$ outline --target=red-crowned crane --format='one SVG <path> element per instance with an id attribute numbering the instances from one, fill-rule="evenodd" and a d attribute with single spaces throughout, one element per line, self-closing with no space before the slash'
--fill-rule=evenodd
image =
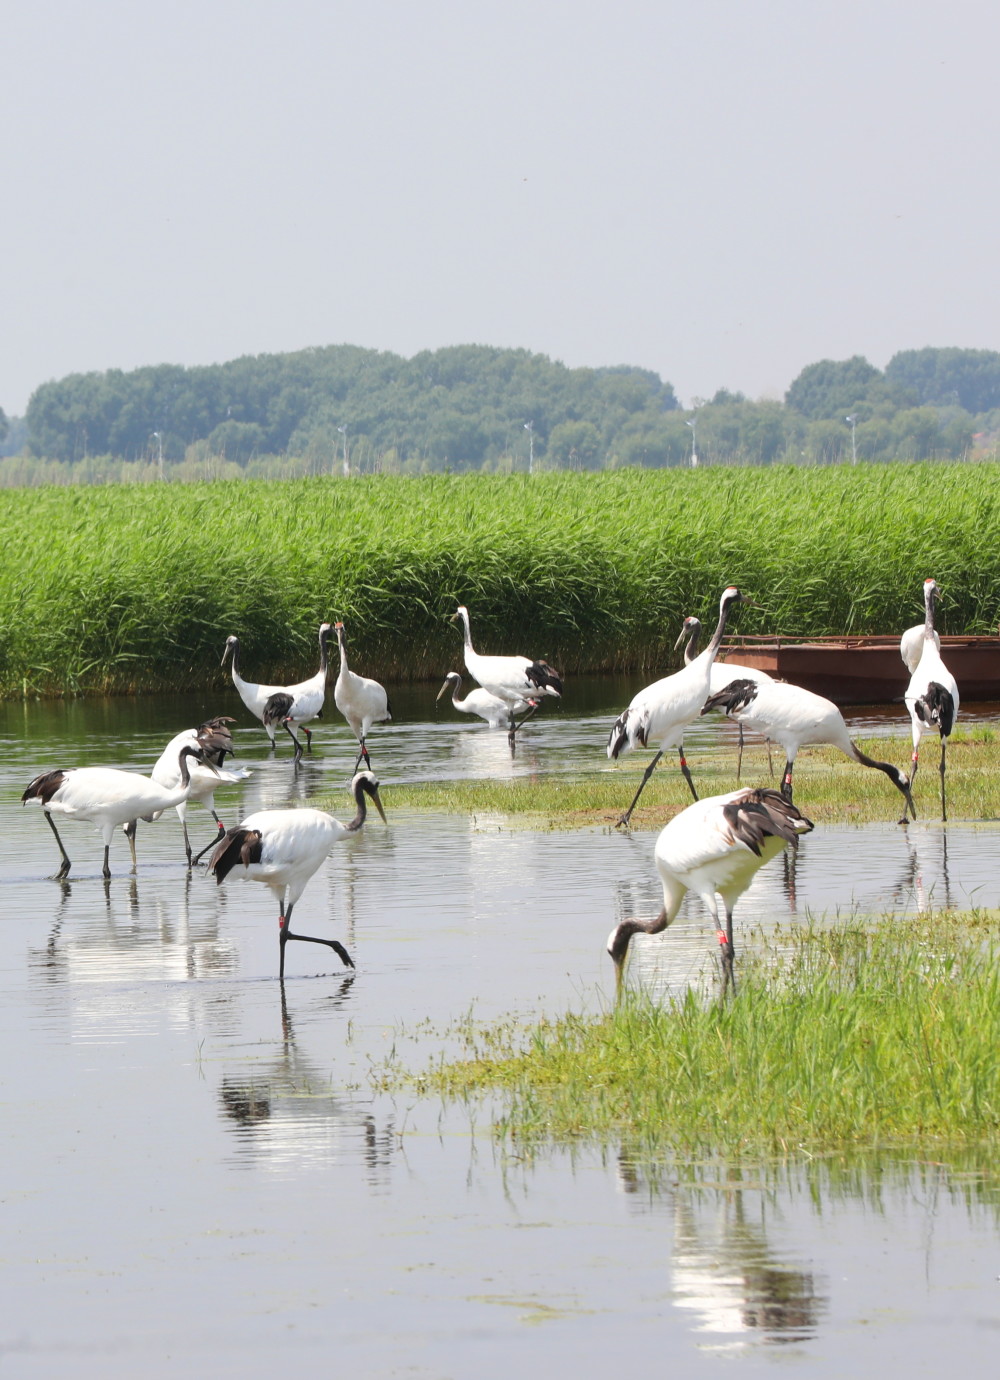
<path id="1" fill-rule="evenodd" d="M 356 674 L 348 666 L 346 647 L 346 633 L 343 621 L 335 624 L 339 644 L 340 668 L 334 691 L 334 697 L 337 708 L 347 721 L 359 742 L 360 750 L 354 766 L 355 773 L 363 760 L 370 769 L 370 758 L 366 744 L 367 736 L 373 724 L 388 722 L 392 718 L 387 693 L 379 682 Z"/>
<path id="2" fill-rule="evenodd" d="M 458 695 L 462 679 L 458 672 L 449 672 L 436 698 L 438 702 L 451 688 L 451 702 L 454 708 L 460 712 L 477 716 L 483 719 L 493 728 L 507 726 L 511 709 L 516 713 L 525 712 L 537 706 L 537 702 L 529 699 L 520 699 L 509 708 L 507 702 L 481 688 L 472 689 L 465 699 L 459 700 Z"/>
<path id="3" fill-rule="evenodd" d="M 627 826 L 640 796 L 664 750 L 669 747 L 678 747 L 681 770 L 696 801 L 698 797 L 683 752 L 684 732 L 690 723 L 697 719 L 710 692 L 711 667 L 723 637 L 729 612 L 736 604 L 754 602 L 735 586 L 729 586 L 722 593 L 717 627 L 709 644 L 695 659 L 678 671 L 646 687 L 637 694 L 612 727 L 607 744 L 607 757 L 617 759 L 622 752 L 659 743 L 659 749 L 646 769 L 630 806 L 618 821 L 618 827 Z M 683 630 L 674 648 L 686 640 L 688 633 Z"/>
<path id="4" fill-rule="evenodd" d="M 253 813 L 226 834 L 216 847 L 208 866 L 220 885 L 230 874 L 268 886 L 279 903 L 279 978 L 283 980 L 286 942 L 296 940 L 326 945 L 339 955 L 345 965 L 355 967 L 350 955 L 338 941 L 294 933 L 289 929 L 293 908 L 306 886 L 337 843 L 361 831 L 367 815 L 366 796 L 371 798 L 384 822 L 385 816 L 379 795 L 379 782 L 369 771 L 356 773 L 350 787 L 358 809 L 353 819 L 345 825 L 326 812 L 310 808 L 265 810 Z"/>
<path id="5" fill-rule="evenodd" d="M 852 741 L 840 710 L 829 700 L 801 687 L 781 681 L 759 682 L 738 679 L 719 693 L 708 698 L 701 712 L 721 709 L 732 719 L 754 732 L 770 738 L 785 749 L 786 759 L 781 792 L 791 802 L 793 769 L 799 748 L 806 745 L 827 745 L 835 747 L 863 766 L 881 770 L 902 793 L 907 806 L 915 814 L 908 777 L 892 764 L 870 758 Z"/>
<path id="6" fill-rule="evenodd" d="M 305 725 L 321 715 L 324 701 L 328 667 L 328 641 L 332 626 L 328 623 L 322 623 L 319 630 L 320 666 L 315 675 L 300 683 L 289 686 L 260 684 L 244 681 L 240 673 L 240 641 L 235 635 L 227 637 L 221 665 L 232 655 L 231 673 L 234 685 L 248 711 L 261 721 L 269 737 L 272 747 L 276 747 L 276 729 L 283 726 L 293 740 L 296 762 L 302 756 L 302 745 L 293 730 L 293 725 L 301 725 L 311 750 L 311 732 Z"/>
<path id="7" fill-rule="evenodd" d="M 451 620 L 461 622 L 463 629 L 464 661 L 469 674 L 490 694 L 504 702 L 507 707 L 508 739 L 513 748 L 517 730 L 538 707 L 543 696 L 561 697 L 563 687 L 562 678 L 548 663 L 539 659 L 533 660 L 522 655 L 487 655 L 476 652 L 472 643 L 469 610 L 460 605 Z M 523 702 L 528 702 L 529 708 L 519 721 L 514 718 Z"/>
<path id="8" fill-rule="evenodd" d="M 911 677 L 904 699 L 911 718 L 912 750 L 911 786 L 917 773 L 919 746 L 922 735 L 936 730 L 940 736 L 941 754 L 939 766 L 942 822 L 947 820 L 945 791 L 946 745 L 959 712 L 959 693 L 956 680 L 943 661 L 934 629 L 934 607 L 939 597 L 938 585 L 933 578 L 924 581 L 925 617 L 921 655 Z"/>
<path id="9" fill-rule="evenodd" d="M 732 917 L 735 902 L 748 887 L 759 869 L 814 827 L 787 798 L 773 789 L 748 787 L 731 793 L 707 797 L 688 806 L 670 821 L 659 834 L 653 855 L 663 888 L 663 908 L 656 918 L 648 921 L 632 918 L 621 921 L 610 934 L 607 949 L 615 965 L 617 983 L 619 987 L 631 938 L 637 933 L 658 934 L 673 921 L 688 890 L 698 893 L 714 919 L 722 952 L 724 988 L 733 980 L 734 951 Z M 723 899 L 725 929 L 719 923 L 718 895 Z"/>
<path id="10" fill-rule="evenodd" d="M 182 825 L 185 850 L 189 868 L 225 833 L 225 828 L 214 808 L 214 793 L 220 786 L 237 783 L 249 777 L 251 773 L 246 767 L 224 767 L 226 754 L 233 755 L 233 739 L 228 725 L 236 721 L 228 716 L 219 716 L 203 722 L 197 729 L 187 729 L 176 735 L 168 744 L 151 770 L 151 778 L 167 788 L 173 788 L 181 782 L 178 755 L 181 747 L 188 745 L 199 751 L 200 756 L 190 767 L 190 784 L 187 796 L 174 807 Z M 218 835 L 193 858 L 186 822 L 188 805 L 193 802 L 201 803 L 210 812 L 217 825 Z M 126 834 L 134 838 L 138 821 L 132 820 L 124 826 Z M 155 811 L 146 821 L 151 822 L 159 817 L 162 811 Z"/>
<path id="11" fill-rule="evenodd" d="M 151 817 L 186 800 L 191 783 L 188 759 L 202 760 L 199 749 L 185 744 L 178 752 L 178 784 L 170 789 L 147 776 L 115 768 L 95 767 L 48 771 L 34 778 L 22 794 L 21 803 L 40 806 L 55 836 L 63 860 L 56 877 L 63 878 L 70 872 L 71 862 L 52 817 L 54 813 L 94 823 L 104 842 L 103 876 L 110 878 L 109 849 L 116 830 L 133 819 Z M 134 870 L 136 863 L 134 839 L 130 834 L 129 843 Z"/>

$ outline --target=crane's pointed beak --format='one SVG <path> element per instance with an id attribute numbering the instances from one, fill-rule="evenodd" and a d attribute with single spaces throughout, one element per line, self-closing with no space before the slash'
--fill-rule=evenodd
<path id="1" fill-rule="evenodd" d="M 377 788 L 371 794 L 371 798 L 383 822 L 387 824 L 387 820 Z"/>
<path id="2" fill-rule="evenodd" d="M 451 683 L 447 678 L 436 696 L 436 701 L 439 701 L 445 694 Z"/>

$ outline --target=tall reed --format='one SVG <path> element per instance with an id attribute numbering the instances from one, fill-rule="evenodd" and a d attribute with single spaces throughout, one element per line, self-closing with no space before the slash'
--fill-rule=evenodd
<path id="1" fill-rule="evenodd" d="M 354 634 L 355 656 L 384 679 L 436 676 L 455 657 L 456 636 L 446 619 L 459 601 L 472 609 L 474 637 L 485 650 L 523 650 L 549 658 L 566 673 L 665 666 L 682 617 L 690 611 L 711 619 L 722 586 L 735 580 L 762 603 L 739 614 L 741 630 L 791 635 L 897 630 L 920 618 L 922 579 L 932 572 L 945 594 L 940 620 L 946 632 L 994 629 L 1000 604 L 997 465 L 924 465 L 616 472 L 588 475 L 382 477 L 158 486 L 0 491 L 5 540 L 0 551 L 0 688 L 4 693 L 204 687 L 218 682 L 222 643 L 231 631 L 242 636 L 248 667 L 263 679 L 299 678 L 313 658 L 316 627 L 323 618 L 342 618 Z"/>

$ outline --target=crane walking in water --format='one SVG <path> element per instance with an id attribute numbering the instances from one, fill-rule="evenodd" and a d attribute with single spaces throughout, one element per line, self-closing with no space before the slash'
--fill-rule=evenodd
<path id="1" fill-rule="evenodd" d="M 340 669 L 334 692 L 336 706 L 347 721 L 359 742 L 360 750 L 354 766 L 355 773 L 363 760 L 369 769 L 371 764 L 366 744 L 367 736 L 373 724 L 388 722 L 391 718 L 388 696 L 383 686 L 375 680 L 360 676 L 349 669 L 346 650 L 346 632 L 343 622 L 337 622 L 336 627 L 340 656 Z"/>
<path id="2" fill-rule="evenodd" d="M 379 782 L 368 770 L 355 774 L 350 787 L 358 809 L 353 819 L 345 825 L 327 813 L 312 808 L 264 810 L 250 815 L 238 826 L 227 831 L 213 853 L 209 866 L 219 885 L 235 870 L 245 880 L 257 881 L 269 887 L 279 902 L 279 978 L 284 979 L 285 945 L 290 939 L 326 945 L 339 955 L 345 965 L 354 967 L 353 960 L 339 941 L 294 933 L 289 929 L 293 909 L 308 882 L 323 863 L 336 843 L 360 832 L 367 815 L 366 797 L 370 797 L 384 822 L 385 816 L 378 791 Z"/>
<path id="3" fill-rule="evenodd" d="M 187 800 L 192 780 L 188 764 L 190 759 L 205 761 L 201 750 L 185 743 L 178 752 L 178 784 L 170 789 L 147 776 L 115 768 L 95 767 L 48 771 L 34 778 L 21 796 L 22 804 L 35 804 L 42 809 L 56 839 L 63 860 L 55 877 L 61 879 L 68 875 L 71 865 L 53 818 L 54 813 L 93 822 L 104 841 L 103 876 L 110 879 L 109 849 L 116 830 L 135 819 L 150 817 Z M 134 836 L 128 835 L 134 871 L 136 864 Z"/>
<path id="4" fill-rule="evenodd" d="M 449 672 L 436 698 L 439 702 L 450 688 L 452 706 L 460 712 L 475 715 L 483 719 L 493 728 L 500 727 L 507 724 L 511 708 L 515 714 L 532 710 L 537 707 L 537 701 L 528 699 L 519 699 L 510 708 L 505 701 L 481 688 L 472 689 L 464 700 L 459 700 L 458 695 L 461 685 L 461 675 L 456 672 Z"/>
<path id="5" fill-rule="evenodd" d="M 637 694 L 612 727 L 607 744 L 607 757 L 617 759 L 622 752 L 659 742 L 659 749 L 646 769 L 630 806 L 618 821 L 617 827 L 627 826 L 640 796 L 664 750 L 669 747 L 678 747 L 681 769 L 694 799 L 698 797 L 683 751 L 684 731 L 699 715 L 711 689 L 711 668 L 723 637 L 729 612 L 737 603 L 754 603 L 735 586 L 728 586 L 721 596 L 718 624 L 707 648 L 680 670 L 646 687 Z M 674 647 L 680 646 L 690 634 L 684 630 Z"/>
<path id="6" fill-rule="evenodd" d="M 543 696 L 561 697 L 563 687 L 561 677 L 548 663 L 540 659 L 533 660 L 522 655 L 487 655 L 476 652 L 472 644 L 470 618 L 467 607 L 460 605 L 451 620 L 461 622 L 463 628 L 464 662 L 469 674 L 491 695 L 503 701 L 507 708 L 508 740 L 513 748 L 517 731 L 537 709 Z M 525 702 L 530 706 L 519 721 L 515 716 Z"/>
<path id="7" fill-rule="evenodd" d="M 620 989 L 625 959 L 634 934 L 660 934 L 673 921 L 688 890 L 696 891 L 714 918 L 721 948 L 724 992 L 731 982 L 735 991 L 733 925 L 733 907 L 761 867 L 814 827 L 784 795 L 769 788 L 743 788 L 737 792 L 704 798 L 685 808 L 662 829 L 655 846 L 654 858 L 663 888 L 664 907 L 654 920 L 627 919 L 620 922 L 609 936 L 607 949 L 615 965 L 617 985 Z M 725 929 L 719 923 L 718 897 L 723 898 Z"/>
<path id="8" fill-rule="evenodd" d="M 959 708 L 959 693 L 956 680 L 943 661 L 934 627 L 934 607 L 940 596 L 937 584 L 933 578 L 924 581 L 925 619 L 921 655 L 911 677 L 904 699 L 911 718 L 912 756 L 911 787 L 917 773 L 919 746 L 922 736 L 937 729 L 940 738 L 941 752 L 939 769 L 942 821 L 947 821 L 945 789 L 946 755 L 947 740 L 953 730 Z"/>

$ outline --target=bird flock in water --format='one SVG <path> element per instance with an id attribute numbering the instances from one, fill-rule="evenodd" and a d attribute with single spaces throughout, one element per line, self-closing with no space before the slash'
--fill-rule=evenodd
<path id="1" fill-rule="evenodd" d="M 606 746 L 610 760 L 636 748 L 657 748 L 617 826 L 625 828 L 662 753 L 675 747 L 693 802 L 668 822 L 657 838 L 653 855 L 663 890 L 663 907 L 655 919 L 626 918 L 613 929 L 607 944 L 619 984 L 633 935 L 660 933 L 670 925 L 689 889 L 699 895 L 716 922 L 725 990 L 734 986 L 733 907 L 759 869 L 815 827 L 793 803 L 793 768 L 801 746 L 833 745 L 861 765 L 883 772 L 903 796 L 902 824 L 917 816 L 912 795 L 922 737 L 931 732 L 940 735 L 940 811 L 946 820 L 946 749 L 959 709 L 959 688 L 941 656 L 934 620 L 939 587 L 932 578 L 924 582 L 925 621 L 903 633 L 899 650 L 911 677 L 904 697 L 912 729 L 911 772 L 866 756 L 851 739 L 842 715 L 831 700 L 755 669 L 716 659 L 732 609 L 754 601 L 733 585 L 722 591 L 717 625 L 707 646 L 700 652 L 701 620 L 686 618 L 675 647 L 685 647 L 683 668 L 643 688 L 613 724 Z M 275 749 L 282 731 L 292 740 L 295 764 L 313 744 L 309 724 L 322 716 L 327 688 L 331 634 L 336 634 L 340 663 L 333 700 L 359 742 L 350 788 L 357 812 L 347 824 L 313 808 L 261 809 L 227 830 L 214 808 L 215 791 L 249 777 L 249 770 L 225 762 L 234 752 L 230 716 L 218 716 L 173 737 L 148 775 L 103 766 L 43 771 L 23 791 L 22 804 L 40 807 L 56 840 L 61 860 L 56 878 L 65 879 L 72 866 L 53 816 L 93 822 L 104 841 L 103 876 L 110 879 L 109 851 L 117 830 L 125 832 L 135 870 L 138 821 L 149 823 L 173 807 L 181 822 L 189 869 L 211 850 L 208 869 L 220 885 L 230 874 L 268 886 L 279 905 L 279 978 L 284 977 L 286 943 L 293 940 L 326 945 L 351 969 L 355 963 L 339 941 L 291 931 L 292 912 L 309 881 L 338 842 L 361 831 L 370 802 L 386 821 L 366 741 L 373 726 L 392 719 L 385 687 L 349 669 L 345 624 L 322 622 L 319 631 L 320 668 L 308 680 L 289 686 L 257 684 L 242 679 L 239 638 L 228 636 L 222 660 L 245 707 L 261 723 Z M 515 655 L 485 655 L 474 651 L 468 608 L 460 606 L 451 618 L 462 626 L 465 670 L 479 685 L 461 700 L 461 674 L 449 671 L 436 699 L 449 693 L 454 708 L 507 731 L 512 751 L 519 731 L 546 698 L 562 696 L 562 679 L 546 661 Z M 718 709 L 739 726 L 739 779 L 745 729 L 784 749 L 786 759 L 779 791 L 762 785 L 700 799 L 683 753 L 684 732 L 703 715 Z M 186 810 L 193 801 L 210 811 L 218 832 L 197 855 L 191 847 Z"/>

